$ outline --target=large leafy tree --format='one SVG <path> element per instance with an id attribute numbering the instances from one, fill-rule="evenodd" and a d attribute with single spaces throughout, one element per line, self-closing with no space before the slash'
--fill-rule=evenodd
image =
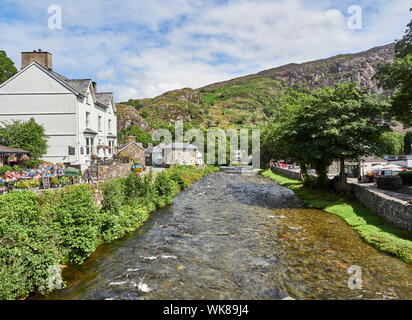
<path id="1" fill-rule="evenodd" d="M 393 91 L 391 111 L 393 116 L 407 127 L 412 127 L 412 19 L 408 26 L 408 28 L 403 38 L 396 43 L 395 50 L 395 60 L 390 64 L 382 66 L 378 73 L 375 76 L 379 84 L 383 89 Z"/>
<path id="2" fill-rule="evenodd" d="M 0 84 L 4 82 L 17 73 L 17 70 L 14 65 L 13 61 L 9 58 L 7 56 L 6 52 L 2 50 L 0 50 Z"/>
<path id="3" fill-rule="evenodd" d="M 125 143 L 128 136 L 133 136 L 135 137 L 137 142 L 141 142 L 145 148 L 147 148 L 149 143 L 152 143 L 152 136 L 138 126 L 130 126 L 130 127 L 126 129 L 122 129 L 119 134 L 119 138 L 120 142 Z"/>
<path id="4" fill-rule="evenodd" d="M 412 154 L 412 131 L 411 131 L 407 133 L 406 134 L 404 138 L 404 153 L 407 154 Z"/>
<path id="5" fill-rule="evenodd" d="M 3 122 L 0 127 L 0 143 L 10 147 L 20 148 L 31 152 L 30 155 L 33 159 L 39 159 L 46 153 L 47 149 L 47 137 L 45 134 L 45 130 L 43 126 L 36 123 L 32 117 L 29 121 L 13 121 L 10 123 Z"/>
<path id="6" fill-rule="evenodd" d="M 356 83 L 347 84 L 340 84 L 315 91 L 312 96 L 303 101 L 307 104 L 301 104 L 289 109 L 290 113 L 284 116 L 285 122 L 272 125 L 272 132 L 265 135 L 263 145 L 266 146 L 267 142 L 272 141 L 276 156 L 292 158 L 300 162 L 304 169 L 310 166 L 316 169 L 318 176 L 317 180 L 320 186 L 327 183 L 327 168 L 335 160 L 340 160 L 342 181 L 344 181 L 343 166 L 345 159 L 358 159 L 363 156 L 373 154 L 382 149 L 380 138 L 383 132 L 390 130 L 384 120 L 384 106 L 376 99 L 371 98 L 364 89 L 360 89 Z"/>

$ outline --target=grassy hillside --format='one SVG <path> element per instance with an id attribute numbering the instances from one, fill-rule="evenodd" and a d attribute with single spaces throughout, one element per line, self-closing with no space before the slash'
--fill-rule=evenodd
<path id="1" fill-rule="evenodd" d="M 301 64 L 291 64 L 223 82 L 212 84 L 202 88 L 196 89 L 185 88 L 168 92 L 152 99 L 131 100 L 118 104 L 119 116 L 119 130 L 127 128 L 132 125 L 140 126 L 144 130 L 150 132 L 162 125 L 168 125 L 177 120 L 189 122 L 195 127 L 216 127 L 225 128 L 232 127 L 257 126 L 265 123 L 276 111 L 278 105 L 283 103 L 291 88 L 307 92 L 316 88 L 332 85 L 338 82 L 356 81 L 362 86 L 376 90 L 376 84 L 372 79 L 380 64 L 390 62 L 394 55 L 394 44 L 375 48 L 356 54 L 348 54 Z"/>

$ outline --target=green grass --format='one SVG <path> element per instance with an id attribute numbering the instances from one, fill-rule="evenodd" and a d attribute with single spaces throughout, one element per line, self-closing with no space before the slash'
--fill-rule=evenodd
<path id="1" fill-rule="evenodd" d="M 294 180 L 272 172 L 270 169 L 261 174 L 272 179 L 280 185 L 290 189 L 310 208 L 323 210 L 329 213 L 337 215 L 344 219 L 347 223 L 356 230 L 364 241 L 381 251 L 388 253 L 412 265 L 412 238 L 408 231 L 397 228 L 390 225 L 359 203 L 348 199 L 345 195 L 335 193 L 322 190 L 316 190 L 305 187 L 301 181 Z"/>

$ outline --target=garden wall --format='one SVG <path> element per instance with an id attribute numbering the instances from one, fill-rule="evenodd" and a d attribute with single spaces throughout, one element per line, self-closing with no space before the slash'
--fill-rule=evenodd
<path id="1" fill-rule="evenodd" d="M 116 163 L 112 165 L 110 165 L 98 166 L 98 180 L 100 181 L 104 181 L 121 177 L 124 177 L 129 175 L 131 171 L 132 164 L 131 162 L 126 164 L 122 163 Z"/>
<path id="2" fill-rule="evenodd" d="M 297 180 L 301 180 L 300 172 L 298 172 L 282 168 L 276 167 L 271 167 L 272 171 L 275 173 L 281 174 L 292 179 Z"/>
<path id="3" fill-rule="evenodd" d="M 375 214 L 394 226 L 407 230 L 412 233 L 412 206 L 405 203 L 407 202 L 389 196 L 381 192 L 357 184 L 349 183 L 349 189 L 356 199 Z"/>

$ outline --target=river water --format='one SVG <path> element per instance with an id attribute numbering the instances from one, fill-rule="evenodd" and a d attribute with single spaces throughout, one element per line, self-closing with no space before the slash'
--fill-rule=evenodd
<path id="1" fill-rule="evenodd" d="M 52 292 L 46 299 L 281 299 L 289 296 L 295 299 L 412 299 L 412 266 L 380 252 L 363 242 L 355 231 L 337 216 L 318 210 L 306 210 L 290 190 L 279 186 L 270 179 L 257 175 L 243 175 L 219 172 L 211 174 L 182 192 L 174 199 L 173 204 L 152 214 L 149 220 L 138 231 L 115 243 L 101 246 L 83 265 L 67 267 L 63 273 L 68 288 Z M 348 266 L 359 265 L 362 271 L 362 288 L 353 290 L 348 289 Z"/>

